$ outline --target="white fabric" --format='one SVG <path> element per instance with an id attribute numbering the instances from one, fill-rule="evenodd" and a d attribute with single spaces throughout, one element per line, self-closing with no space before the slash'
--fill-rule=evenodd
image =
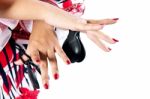
<path id="1" fill-rule="evenodd" d="M 0 51 L 3 49 L 9 40 L 11 36 L 11 31 L 7 29 L 6 29 L 2 31 L 0 31 Z"/>
<path id="2" fill-rule="evenodd" d="M 0 18 L 0 23 L 1 23 L 11 28 L 12 29 L 14 29 L 19 21 L 20 20 L 14 20 L 8 19 Z"/>

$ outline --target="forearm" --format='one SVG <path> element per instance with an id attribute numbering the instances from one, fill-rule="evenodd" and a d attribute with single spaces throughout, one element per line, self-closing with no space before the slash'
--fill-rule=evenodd
<path id="1" fill-rule="evenodd" d="M 69 14 L 69 13 L 62 10 L 54 6 L 40 1 L 30 0 L 15 0 L 15 4 L 14 2 L 13 4 L 10 8 L 5 11 L 5 13 L 2 13 L 0 17 L 2 17 L 14 19 L 31 20 L 41 20 L 45 21 L 49 24 L 54 25 L 52 26 L 68 29 L 75 29 L 77 25 L 78 21 L 77 21 L 78 19 L 74 16 Z"/>
<path id="2" fill-rule="evenodd" d="M 34 0 L 13 0 L 15 1 L 11 4 L 9 5 L 12 5 L 6 8 L 4 9 L 6 10 L 1 10 L 0 8 L 0 10 L 2 13 L 1 12 L 0 17 L 5 18 L 15 19 L 28 20 L 39 19 L 43 20 L 42 16 L 40 15 L 42 15 L 42 11 L 38 9 L 40 9 L 40 8 L 34 5 L 38 5 L 38 3 Z"/>

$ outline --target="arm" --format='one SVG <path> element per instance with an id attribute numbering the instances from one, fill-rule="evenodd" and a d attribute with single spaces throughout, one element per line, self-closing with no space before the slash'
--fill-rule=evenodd
<path id="1" fill-rule="evenodd" d="M 62 10 L 54 6 L 47 3 L 41 2 L 43 1 L 31 0 L 15 0 L 14 2 L 10 4 L 10 6 L 6 9 L 2 11 L 1 9 L 0 12 L 0 17 L 2 17 L 14 19 L 31 20 L 29 19 L 38 20 L 42 20 L 47 22 L 47 23 L 56 27 L 67 29 L 76 30 L 81 30 L 79 31 L 86 30 L 97 30 L 101 29 L 101 25 L 97 24 L 91 24 L 87 23 L 85 19 L 78 18 L 74 16 L 69 14 L 69 13 Z"/>

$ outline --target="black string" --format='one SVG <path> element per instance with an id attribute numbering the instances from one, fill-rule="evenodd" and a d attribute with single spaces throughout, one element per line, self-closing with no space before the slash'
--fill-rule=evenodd
<path id="1" fill-rule="evenodd" d="M 16 44 L 16 47 L 20 52 L 21 53 L 20 56 L 21 61 L 26 65 L 30 65 L 34 67 L 35 69 L 36 67 L 36 69 L 39 73 L 40 75 L 41 73 L 40 69 L 38 65 L 34 64 L 31 58 L 24 50 L 24 49 L 21 48 L 20 45 Z M 29 59 L 25 61 L 22 57 L 22 55 L 24 55 Z"/>
<path id="2" fill-rule="evenodd" d="M 40 75 L 41 73 L 39 66 L 33 63 L 31 57 L 26 53 L 24 49 L 22 49 L 20 45 L 16 44 L 14 45 L 16 45 L 16 49 L 18 49 L 20 53 L 19 52 L 19 56 L 21 60 L 23 63 L 23 64 L 27 65 L 27 69 L 28 73 L 27 71 L 29 77 L 34 89 L 39 89 L 40 87 L 37 79 L 35 75 L 32 71 L 33 68 L 35 68 L 38 72 Z M 29 59 L 25 61 L 22 57 L 24 55 Z"/>

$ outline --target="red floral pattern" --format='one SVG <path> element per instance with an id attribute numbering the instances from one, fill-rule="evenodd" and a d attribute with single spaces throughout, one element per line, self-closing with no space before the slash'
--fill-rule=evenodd
<path id="1" fill-rule="evenodd" d="M 80 13 L 82 15 L 84 12 L 85 8 L 83 4 L 81 3 L 75 3 L 77 4 L 72 4 L 72 5 L 65 8 L 63 9 L 66 11 L 71 13 L 72 14 Z"/>

